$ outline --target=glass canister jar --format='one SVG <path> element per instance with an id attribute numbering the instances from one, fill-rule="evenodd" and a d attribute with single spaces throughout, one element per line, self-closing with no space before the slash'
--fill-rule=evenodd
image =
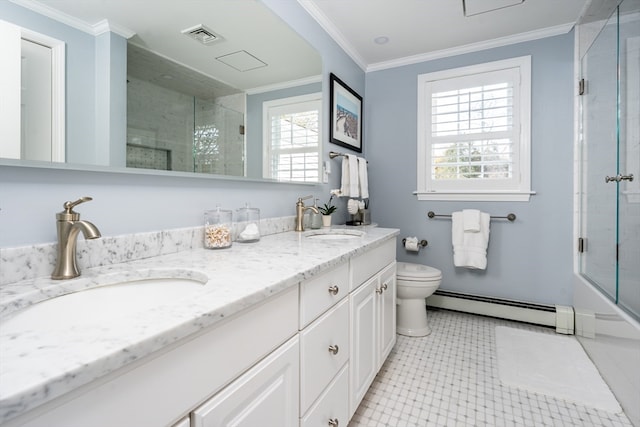
<path id="1" fill-rule="evenodd" d="M 260 210 L 256 208 L 252 208 L 247 204 L 245 207 L 237 209 L 236 214 L 236 241 L 246 243 L 260 241 Z"/>
<path id="2" fill-rule="evenodd" d="M 233 213 L 229 210 L 223 210 L 218 207 L 214 210 L 205 211 L 204 218 L 205 225 L 204 232 L 204 248 L 214 249 L 227 248 L 232 245 L 232 219 Z"/>

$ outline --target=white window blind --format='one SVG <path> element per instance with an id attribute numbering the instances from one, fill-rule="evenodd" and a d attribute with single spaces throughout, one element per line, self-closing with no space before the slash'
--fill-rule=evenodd
<path id="1" fill-rule="evenodd" d="M 476 66 L 427 74 L 419 76 L 418 128 L 418 195 L 421 200 L 522 200 L 522 194 L 527 199 L 530 192 L 529 183 L 530 163 L 529 144 L 529 56 Z"/>
<path id="2" fill-rule="evenodd" d="M 271 101 L 265 103 L 266 120 L 265 119 L 266 149 L 268 154 L 265 158 L 265 177 L 285 181 L 319 182 L 320 173 L 320 117 L 321 101 L 315 94 L 311 99 L 307 96 L 290 98 L 285 100 Z"/>

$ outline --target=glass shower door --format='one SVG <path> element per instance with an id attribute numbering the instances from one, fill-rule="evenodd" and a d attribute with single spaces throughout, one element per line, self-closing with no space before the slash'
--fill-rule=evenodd
<path id="1" fill-rule="evenodd" d="M 581 273 L 613 300 L 617 300 L 616 254 L 617 248 L 617 191 L 615 183 L 605 183 L 605 175 L 616 175 L 618 143 L 617 132 L 618 89 L 617 76 L 617 19 L 614 15 L 605 25 L 581 61 L 581 76 L 583 80 L 584 93 L 581 98 L 581 109 L 582 163 L 583 167 L 581 203 L 583 251 L 581 255 Z"/>
<path id="2" fill-rule="evenodd" d="M 625 0 L 620 6 L 619 31 L 619 64 L 620 86 L 619 115 L 620 119 L 619 130 L 620 147 L 619 152 L 619 174 L 628 178 L 617 183 L 619 191 L 618 212 L 618 304 L 637 319 L 640 319 L 640 0 Z"/>
<path id="3" fill-rule="evenodd" d="M 583 241 L 583 250 L 580 257 L 580 272 L 614 302 L 640 321 L 640 0 L 624 0 L 597 35 L 581 61 L 581 76 L 584 80 L 584 93 L 581 97 L 580 129 L 582 152 L 581 203 L 581 234 Z"/>

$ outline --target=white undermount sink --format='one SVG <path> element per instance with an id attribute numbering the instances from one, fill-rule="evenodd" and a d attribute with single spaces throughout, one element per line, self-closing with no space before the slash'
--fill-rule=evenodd
<path id="1" fill-rule="evenodd" d="M 206 276 L 193 278 L 134 278 L 75 292 L 52 298 L 22 309 L 2 322 L 0 328 L 2 334 L 21 333 L 31 330 L 46 330 L 49 337 L 65 336 L 75 330 L 93 328 L 97 336 L 107 328 L 111 329 L 119 324 L 123 327 L 131 324 L 137 314 L 173 303 L 195 291 L 201 290 L 207 281 Z"/>
<path id="2" fill-rule="evenodd" d="M 317 240 L 341 240 L 356 239 L 361 237 L 366 234 L 362 231 L 357 230 L 341 229 L 331 229 L 329 230 L 325 230 L 311 231 L 305 234 L 306 238 Z"/>

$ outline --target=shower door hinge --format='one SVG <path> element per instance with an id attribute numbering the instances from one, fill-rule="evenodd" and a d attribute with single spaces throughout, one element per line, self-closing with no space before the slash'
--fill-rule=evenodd
<path id="1" fill-rule="evenodd" d="M 584 78 L 581 78 L 578 83 L 579 95 L 584 95 L 586 83 Z"/>
<path id="2" fill-rule="evenodd" d="M 585 238 L 579 237 L 578 240 L 578 252 L 581 253 L 585 252 L 586 251 L 586 247 L 587 239 Z"/>

